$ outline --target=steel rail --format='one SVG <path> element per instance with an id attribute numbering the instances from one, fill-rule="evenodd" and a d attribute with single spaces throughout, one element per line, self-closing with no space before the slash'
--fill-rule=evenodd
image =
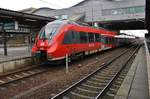
<path id="1" fill-rule="evenodd" d="M 20 72 L 16 72 L 19 73 L 23 73 L 24 71 L 30 71 L 34 73 L 28 73 L 27 75 L 23 76 L 22 77 L 18 74 L 16 74 L 20 76 L 20 77 L 17 77 L 13 79 L 12 77 L 12 80 L 7 81 L 3 80 L 1 80 L 5 82 L 1 83 L 0 82 L 0 87 L 14 82 L 27 78 L 32 77 L 30 76 L 35 76 L 35 75 L 43 73 L 48 71 L 50 70 L 46 68 L 42 70 L 40 68 L 39 70 L 41 71 L 35 72 L 34 70 L 32 71 L 31 69 L 22 71 Z M 9 75 L 14 76 L 15 76 L 15 72 L 14 75 L 9 74 L 8 76 L 2 78 L 10 77 L 9 76 Z M 37 69 L 36 67 L 35 69 Z M 27 72 L 25 72 L 25 73 L 26 73 Z"/>
<path id="2" fill-rule="evenodd" d="M 114 76 L 105 87 L 96 97 L 95 99 L 99 99 L 102 95 L 103 97 L 103 95 L 112 84 L 113 82 L 118 76 L 121 72 L 126 66 L 128 63 L 132 58 L 138 50 L 140 47 L 141 46 L 137 47 L 134 51 L 129 57 L 125 63 L 124 62 L 123 66 Z"/>
<path id="3" fill-rule="evenodd" d="M 38 65 L 33 65 L 23 68 L 18 69 L 18 70 L 7 72 L 3 74 L 0 74 L 0 78 L 5 77 L 3 76 L 7 76 L 21 72 L 24 72 L 38 67 L 44 65 L 42 64 L 36 64 Z"/>
<path id="4" fill-rule="evenodd" d="M 33 74 L 31 74 L 24 76 L 16 78 L 12 80 L 7 81 L 3 80 L 1 80 L 1 78 L 4 78 L 15 75 L 16 74 L 23 73 L 21 72 L 26 72 L 31 70 L 32 72 L 32 69 L 37 69 L 38 67 L 44 65 L 42 64 L 37 64 L 39 65 L 34 65 L 30 68 L 25 68 L 21 70 L 17 70 L 13 72 L 7 73 L 3 75 L 0 75 L 0 79 L 0 80 L 5 82 L 1 83 L 0 82 L 0 87 L 14 82 L 27 78 L 32 77 L 30 76 L 34 76 L 41 73 L 48 71 L 48 69 L 46 69 L 42 71 L 37 72 Z M 103 65 L 105 65 L 104 63 Z"/>
<path id="5" fill-rule="evenodd" d="M 128 49 L 124 51 L 120 54 L 111 60 L 106 63 L 105 63 L 99 66 L 101 67 L 99 68 L 93 72 L 83 78 L 69 87 L 56 95 L 49 99 L 60 99 L 64 96 L 71 90 L 76 87 L 90 77 L 101 70 L 105 68 L 110 64 L 116 60 L 127 52 L 132 48 L 136 46 L 133 46 Z"/>

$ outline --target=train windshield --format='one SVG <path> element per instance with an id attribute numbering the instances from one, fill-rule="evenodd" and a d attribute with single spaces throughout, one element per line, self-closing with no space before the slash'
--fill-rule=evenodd
<path id="1" fill-rule="evenodd" d="M 53 37 L 58 31 L 60 27 L 60 24 L 56 23 L 50 23 L 48 24 L 44 27 L 42 28 L 39 34 L 39 39 L 46 40 L 47 40 L 51 41 Z"/>

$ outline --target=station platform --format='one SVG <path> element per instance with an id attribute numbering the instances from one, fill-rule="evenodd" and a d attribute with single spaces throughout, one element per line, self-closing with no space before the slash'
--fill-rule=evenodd
<path id="1" fill-rule="evenodd" d="M 134 61 L 133 62 L 129 71 L 127 74 L 127 75 L 118 91 L 116 97 L 115 95 L 115 99 L 149 99 L 149 95 L 150 81 L 149 73 L 150 71 L 149 67 L 150 63 L 147 62 L 148 58 L 147 60 L 147 55 L 149 55 L 147 51 L 147 47 L 143 46 L 139 49 L 139 50 L 136 56 Z"/>
<path id="2" fill-rule="evenodd" d="M 8 47 L 7 50 L 8 55 L 6 57 L 4 54 L 4 49 L 2 48 L 0 48 L 0 62 L 2 62 L 12 60 L 21 58 L 26 57 L 30 57 L 31 55 L 31 48 L 29 48 L 25 46 L 23 47 Z"/>
<path id="3" fill-rule="evenodd" d="M 4 73 L 10 72 L 19 68 L 28 67 L 26 66 L 30 66 L 34 63 L 33 62 L 31 55 L 31 48 L 29 48 L 25 46 L 23 47 L 8 47 L 7 50 L 8 55 L 6 57 L 4 54 L 4 49 L 2 48 L 0 48 L 0 75 Z"/>

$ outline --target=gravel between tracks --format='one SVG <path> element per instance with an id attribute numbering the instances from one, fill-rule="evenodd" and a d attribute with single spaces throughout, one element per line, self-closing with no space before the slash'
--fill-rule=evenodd
<path id="1" fill-rule="evenodd" d="M 52 66 L 50 71 L 24 80 L 16 83 L 17 84 L 12 84 L 0 89 L 0 99 L 6 99 L 11 98 L 21 92 L 26 92 L 22 94 L 22 95 L 21 99 L 46 99 L 51 95 L 53 95 L 53 93 L 57 93 L 68 87 L 70 85 L 82 78 L 86 75 L 90 73 L 100 66 L 96 64 L 101 64 L 109 60 L 118 53 L 125 49 L 123 48 L 119 48 L 117 49 L 112 51 L 108 51 L 102 54 L 94 55 L 88 58 L 73 63 L 69 65 L 69 73 L 67 74 L 65 74 L 65 69 L 63 65 L 61 66 Z M 93 63 L 97 61 L 97 60 L 99 61 L 95 64 Z M 35 87 L 38 86 L 37 88 Z"/>

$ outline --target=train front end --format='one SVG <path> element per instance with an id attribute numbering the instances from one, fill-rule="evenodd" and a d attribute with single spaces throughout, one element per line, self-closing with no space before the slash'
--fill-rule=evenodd
<path id="1" fill-rule="evenodd" d="M 59 35 L 59 31 L 62 24 L 61 24 L 58 22 L 54 22 L 56 21 L 52 22 L 49 23 L 41 29 L 35 40 L 35 42 L 32 48 L 32 54 L 34 61 L 38 63 L 40 62 L 44 62 L 50 60 L 51 60 L 52 57 L 50 52 L 54 52 L 55 51 L 57 46 L 58 46 L 56 41 L 55 43 L 54 40 L 57 35 L 58 33 Z"/>

